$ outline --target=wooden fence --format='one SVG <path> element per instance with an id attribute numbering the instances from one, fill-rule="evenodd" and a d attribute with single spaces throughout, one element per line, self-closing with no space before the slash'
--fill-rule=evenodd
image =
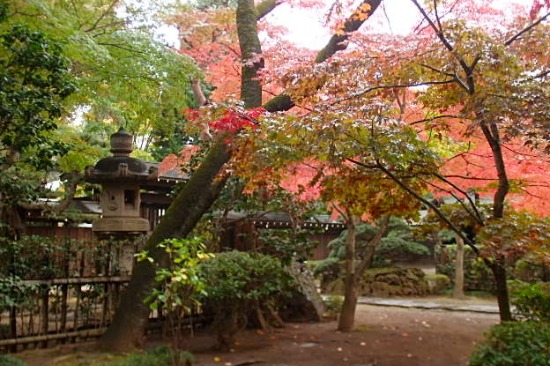
<path id="1" fill-rule="evenodd" d="M 28 236 L 14 243 L 0 243 L 0 350 L 14 352 L 29 347 L 46 347 L 55 342 L 73 342 L 79 339 L 101 335 L 111 320 L 122 292 L 128 280 L 132 265 L 133 254 L 139 249 L 141 241 L 115 240 L 87 240 L 73 239 L 71 235 L 62 237 Z"/>

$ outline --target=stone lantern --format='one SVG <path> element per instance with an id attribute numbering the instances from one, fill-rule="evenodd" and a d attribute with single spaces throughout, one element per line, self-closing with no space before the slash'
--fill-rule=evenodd
<path id="1" fill-rule="evenodd" d="M 141 198 L 140 193 L 140 186 L 157 179 L 158 175 L 157 168 L 131 156 L 133 136 L 122 128 L 110 137 L 111 151 L 113 156 L 102 159 L 94 166 L 87 166 L 85 174 L 87 182 L 102 184 L 102 191 L 100 197 L 100 206 L 102 210 L 102 217 L 92 225 L 92 231 L 100 235 L 123 234 L 146 234 L 150 229 L 150 222 L 140 215 Z"/>

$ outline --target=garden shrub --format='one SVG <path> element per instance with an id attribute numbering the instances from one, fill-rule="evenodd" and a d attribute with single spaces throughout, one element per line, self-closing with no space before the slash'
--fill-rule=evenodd
<path id="1" fill-rule="evenodd" d="M 470 366 L 548 366 L 550 343 L 550 323 L 542 322 L 505 322 L 494 326 L 490 330 L 486 335 L 484 341 L 478 346 L 470 358 Z"/>
<path id="2" fill-rule="evenodd" d="M 255 253 L 232 251 L 217 254 L 214 258 L 201 264 L 201 271 L 206 283 L 206 295 L 202 302 L 207 310 L 212 311 L 214 316 L 213 325 L 217 333 L 219 348 L 230 348 L 236 333 L 247 325 L 250 313 L 262 318 L 264 313 L 268 315 L 275 315 L 279 300 L 284 296 L 290 294 L 295 284 L 293 279 L 284 269 L 279 261 L 269 256 Z"/>
<path id="3" fill-rule="evenodd" d="M 327 296 L 324 300 L 324 301 L 326 308 L 326 317 L 331 318 L 335 318 L 340 314 L 344 299 L 342 296 L 332 294 Z"/>
<path id="4" fill-rule="evenodd" d="M 313 273 L 316 278 L 321 280 L 321 288 L 324 289 L 327 283 L 334 281 L 341 277 L 342 267 L 340 258 L 334 257 L 329 257 L 325 259 L 318 261 L 316 265 L 313 270 Z"/>
<path id="5" fill-rule="evenodd" d="M 408 261 L 418 259 L 430 255 L 430 249 L 423 244 L 417 241 L 409 225 L 402 219 L 392 217 L 387 231 L 377 247 L 373 263 L 379 267 L 385 267 L 396 261 Z M 378 227 L 372 225 L 368 223 L 362 223 L 357 225 L 356 230 L 356 248 L 358 259 L 361 259 L 365 253 L 370 241 L 378 233 Z M 328 243 L 328 247 L 330 250 L 329 258 L 345 259 L 347 230 L 344 230 L 337 238 Z"/>
<path id="6" fill-rule="evenodd" d="M 164 346 L 161 346 L 150 349 L 149 351 L 143 353 L 130 355 L 127 360 L 115 363 L 111 366 L 164 366 L 172 364 L 174 356 L 172 352 L 175 352 L 170 347 Z M 186 351 L 179 351 L 179 360 L 183 361 L 182 365 L 190 365 L 193 360 L 192 354 Z"/>
<path id="7" fill-rule="evenodd" d="M 0 355 L 0 366 L 25 366 L 26 364 L 25 362 L 19 359 L 6 355 Z"/>
<path id="8" fill-rule="evenodd" d="M 496 291 L 496 287 L 494 277 L 491 271 L 483 261 L 483 260 L 476 255 L 470 247 L 466 246 L 464 248 L 464 289 L 470 291 L 485 291 L 493 293 Z M 455 267 L 456 245 L 436 246 L 436 273 L 447 275 L 453 282 L 455 277 Z"/>
<path id="9" fill-rule="evenodd" d="M 511 287 L 511 302 L 515 307 L 514 314 L 517 320 L 535 321 L 550 322 L 550 284 L 548 283 L 521 284 L 519 281 L 516 281 L 508 286 Z"/>
<path id="10" fill-rule="evenodd" d="M 535 260 L 530 260 L 528 255 L 525 259 L 521 259 L 516 262 L 511 269 L 510 274 L 513 278 L 528 282 L 533 282 L 549 280 L 548 275 L 548 271 L 546 265 L 542 262 Z"/>
<path id="11" fill-rule="evenodd" d="M 441 274 L 426 274 L 424 278 L 428 285 L 428 289 L 430 294 L 442 294 L 450 287 L 451 281 L 448 276 Z"/>

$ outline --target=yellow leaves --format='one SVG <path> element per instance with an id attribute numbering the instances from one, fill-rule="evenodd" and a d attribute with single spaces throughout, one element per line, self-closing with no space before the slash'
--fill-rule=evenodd
<path id="1" fill-rule="evenodd" d="M 352 16 L 352 20 L 365 21 L 370 16 L 371 10 L 372 8 L 370 4 L 364 3 L 356 9 L 356 10 Z"/>

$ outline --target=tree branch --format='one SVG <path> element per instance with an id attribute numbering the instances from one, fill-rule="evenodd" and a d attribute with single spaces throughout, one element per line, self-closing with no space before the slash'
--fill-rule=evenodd
<path id="1" fill-rule="evenodd" d="M 351 34 L 360 28 L 364 21 L 371 17 L 371 16 L 381 3 L 381 0 L 363 0 L 358 6 L 351 16 L 346 20 L 340 31 L 333 35 L 326 46 L 319 52 L 315 60 L 316 63 L 320 63 L 326 60 L 338 51 L 346 48 L 347 46 L 346 42 Z"/>
<path id="2" fill-rule="evenodd" d="M 284 1 L 278 0 L 265 0 L 256 5 L 257 17 L 258 22 L 260 20 L 267 15 L 272 11 L 280 4 Z"/>
<path id="3" fill-rule="evenodd" d="M 112 11 L 119 2 L 119 0 L 113 0 L 109 6 L 98 18 L 94 23 L 92 26 L 85 30 L 83 31 L 86 32 L 90 32 L 96 29 L 101 21 L 105 18 L 106 15 Z"/>
<path id="4" fill-rule="evenodd" d="M 442 114 L 444 115 L 440 115 L 428 118 L 425 118 L 421 120 L 414 121 L 409 123 L 409 125 L 414 125 L 426 122 L 434 121 L 434 120 L 446 118 L 454 118 L 458 119 L 459 117 L 460 119 L 464 118 L 458 115 L 452 115 Z"/>
<path id="5" fill-rule="evenodd" d="M 463 190 L 455 184 L 447 179 L 447 178 L 443 176 L 438 173 L 435 173 L 434 176 L 449 185 L 456 190 L 462 194 L 469 202 L 470 208 L 466 207 L 466 206 L 462 201 L 457 198 L 466 211 L 471 216 L 475 218 L 480 225 L 484 225 L 484 222 L 475 202 L 472 199 L 468 193 Z M 469 211 L 472 209 L 473 213 Z"/>
<path id="6" fill-rule="evenodd" d="M 414 87 L 420 86 L 433 85 L 438 85 L 454 83 L 456 80 L 445 80 L 441 81 L 432 81 L 416 83 L 408 84 L 381 85 L 365 89 L 361 91 L 354 93 L 347 97 L 337 99 L 330 104 L 332 105 L 337 104 L 346 101 L 362 96 L 376 90 L 383 89 L 394 89 Z"/>
<path id="7" fill-rule="evenodd" d="M 423 17 L 434 31 L 444 46 L 453 56 L 459 63 L 466 76 L 467 80 L 467 85 L 458 81 L 461 79 L 455 80 L 458 82 L 472 95 L 475 91 L 475 87 L 472 73 L 473 69 L 471 66 L 468 66 L 463 58 L 459 56 L 456 50 L 443 33 L 442 29 L 440 29 L 428 15 L 421 5 L 418 2 L 418 0 L 411 0 L 420 12 Z"/>
<path id="8" fill-rule="evenodd" d="M 504 44 L 506 46 L 508 46 L 518 39 L 525 33 L 529 31 L 536 26 L 545 20 L 550 16 L 550 12 L 544 15 L 535 21 L 531 23 L 525 27 L 513 36 L 506 40 Z"/>
<path id="9" fill-rule="evenodd" d="M 471 247 L 474 252 L 479 255 L 480 251 L 475 245 L 475 243 L 463 234 L 461 230 L 453 223 L 449 219 L 440 209 L 431 202 L 416 192 L 408 186 L 400 179 L 396 176 L 382 164 L 378 160 L 375 165 L 392 180 L 408 193 L 412 195 L 416 199 L 432 209 L 441 220 L 454 232 L 463 239 L 466 244 Z M 359 167 L 364 165 L 360 162 L 355 162 Z"/>

